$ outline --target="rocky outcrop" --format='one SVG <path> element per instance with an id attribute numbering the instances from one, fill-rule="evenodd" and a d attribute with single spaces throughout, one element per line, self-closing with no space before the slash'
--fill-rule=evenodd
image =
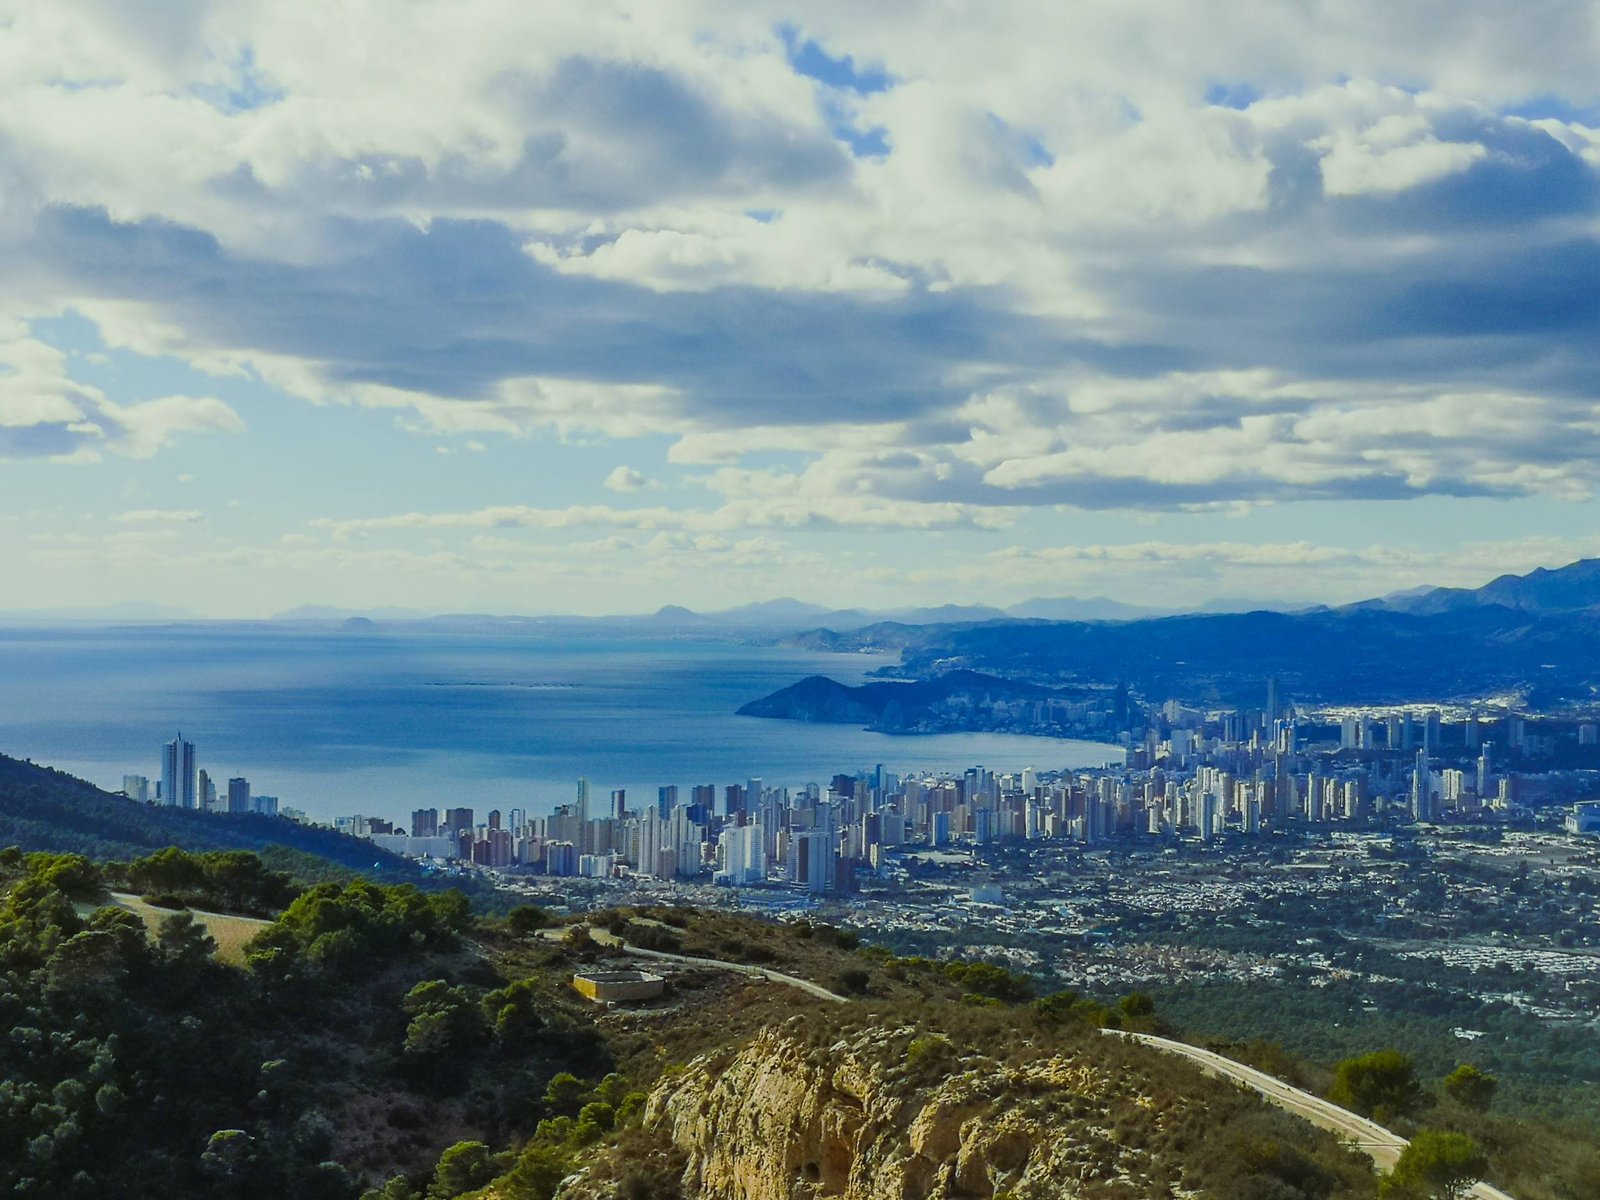
<path id="1" fill-rule="evenodd" d="M 856 694 L 862 689 L 855 689 L 823 676 L 810 676 L 764 698 L 747 703 L 737 710 L 737 715 L 831 723 L 869 724 L 877 718 L 878 707 L 864 702 Z"/>
<path id="2" fill-rule="evenodd" d="M 877 731 L 891 733 L 928 733 L 952 730 L 1016 728 L 1021 733 L 1038 718 L 1020 712 L 1042 700 L 1078 698 L 1077 691 L 1054 689 L 966 670 L 954 670 L 923 680 L 891 682 L 881 680 L 850 687 L 823 676 L 812 676 L 737 709 L 738 715 L 816 722 L 860 724 Z"/>
<path id="3" fill-rule="evenodd" d="M 1118 1109 L 1150 1105 L 1123 1081 L 1069 1057 L 1051 1056 L 1013 1067 L 982 1055 L 959 1056 L 944 1043 L 922 1039 L 922 1054 L 913 1029 L 872 1029 L 827 1047 L 809 1044 L 793 1021 L 788 1028 L 763 1032 L 735 1055 L 703 1058 L 656 1088 L 647 1109 L 646 1124 L 687 1156 L 683 1193 L 706 1200 L 896 1200 L 1175 1195 L 1147 1152 L 1122 1142 L 1114 1131 Z M 1124 1190 L 1103 1190 L 1114 1180 Z M 1145 1122 L 1160 1117 L 1141 1110 Z"/>

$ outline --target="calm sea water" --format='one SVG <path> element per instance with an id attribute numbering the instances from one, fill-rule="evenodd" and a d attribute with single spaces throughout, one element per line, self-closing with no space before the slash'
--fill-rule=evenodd
<path id="1" fill-rule="evenodd" d="M 572 799 L 577 777 L 588 776 L 598 799 L 623 786 L 634 805 L 655 797 L 657 785 L 723 785 L 752 777 L 791 787 L 882 763 L 892 770 L 958 770 L 979 764 L 998 770 L 1098 765 L 1115 751 L 1093 743 L 992 734 L 895 737 L 837 725 L 815 725 L 734 716 L 737 706 L 812 673 L 856 684 L 884 660 L 717 642 L 491 633 L 347 632 L 222 625 L 110 629 L 0 629 L 0 752 L 59 767 L 116 791 L 125 772 L 160 778 L 160 746 L 180 731 L 197 744 L 199 760 L 223 789 L 232 774 L 321 820 L 357 812 L 400 819 L 418 807 L 524 808 L 539 813 Z"/>

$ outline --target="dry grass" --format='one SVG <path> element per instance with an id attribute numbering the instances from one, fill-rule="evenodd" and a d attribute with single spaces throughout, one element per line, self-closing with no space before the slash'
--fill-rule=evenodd
<path id="1" fill-rule="evenodd" d="M 272 922 L 256 918 L 212 913 L 189 908 L 189 913 L 198 924 L 202 925 L 217 944 L 216 956 L 220 961 L 234 965 L 243 965 L 243 946 Z M 138 896 L 114 892 L 112 899 L 113 905 L 133 913 L 143 920 L 153 935 L 161 921 L 175 912 L 182 911 L 150 905 Z"/>

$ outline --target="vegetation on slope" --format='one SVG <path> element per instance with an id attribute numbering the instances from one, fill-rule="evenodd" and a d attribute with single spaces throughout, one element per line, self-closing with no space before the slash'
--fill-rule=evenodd
<path id="1" fill-rule="evenodd" d="M 569 1066 L 603 1074 L 605 1048 L 564 997 L 514 989 L 466 939 L 473 919 L 460 893 L 425 894 L 410 885 L 327 884 L 304 891 L 244 949 L 244 970 L 219 964 L 211 941 L 186 912 L 170 915 L 152 938 L 134 914 L 104 905 L 107 875 L 79 856 L 12 851 L 0 854 L 7 887 L 0 909 L 0 1015 L 8 1032 L 0 1042 L 0 1192 L 43 1197 L 289 1196 L 351 1200 L 361 1180 L 431 1170 L 440 1152 L 470 1130 L 501 1139 L 531 1131 L 539 1116 L 536 1088 Z"/>
<path id="2" fill-rule="evenodd" d="M 174 845 L 193 851 L 242 850 L 271 855 L 274 848 L 287 848 L 301 867 L 312 866 L 302 859 L 307 855 L 342 868 L 371 876 L 415 877 L 416 869 L 410 862 L 361 839 L 279 818 L 252 814 L 213 814 L 141 803 L 104 791 L 65 773 L 0 754 L 0 846 L 16 845 L 28 850 L 76 853 L 94 860 L 131 859 Z"/>
<path id="3" fill-rule="evenodd" d="M 1029 978 L 990 964 L 897 957 L 836 928 L 670 908 L 621 908 L 553 928 L 537 910 L 521 907 L 504 919 L 476 917 L 460 893 L 426 894 L 407 884 L 325 883 L 301 891 L 248 855 L 163 852 L 99 868 L 77 855 L 0 852 L 0 1137 L 0 1188 L 21 1196 L 274 1196 L 450 1200 L 459 1195 L 548 1200 L 561 1180 L 581 1169 L 575 1196 L 677 1197 L 689 1153 L 646 1102 L 682 1086 L 689 1063 L 712 1072 L 775 1033 L 811 1056 L 846 1042 L 860 1047 L 907 1106 L 994 1077 L 1072 1144 L 1085 1195 L 1161 1195 L 1170 1184 L 1217 1196 L 1315 1200 L 1375 1196 L 1376 1177 L 1325 1136 L 1175 1059 L 1098 1034 L 1102 1025 L 1170 1032 L 1148 996 L 1102 1001 L 1062 992 L 1038 996 Z M 1450 1081 L 1385 1076 L 1397 1055 L 1321 1079 L 1402 1128 L 1464 1134 L 1487 1155 L 1491 1173 L 1523 1200 L 1574 1200 L 1597 1193 L 1593 1140 L 1552 1134 L 1493 1114 L 1495 1087 L 1483 1072 L 1451 1072 Z M 628 962 L 589 935 L 594 929 L 714 962 L 672 966 L 668 993 L 659 1002 L 611 1009 L 585 1005 L 568 986 L 573 970 Z M 109 886 L 137 886 L 163 902 L 276 914 L 243 948 L 239 967 L 221 964 L 203 927 L 177 908 L 154 927 L 107 903 Z M 1118 1084 L 1053 1117 L 1055 1100 L 1024 1096 L 1028 1064 L 1055 1057 Z M 791 987 L 729 972 L 715 960 L 767 965 L 851 996 L 849 1004 L 823 1003 Z M 1242 1056 L 1275 1057 L 1281 1073 L 1316 1069 L 1259 1045 Z"/>

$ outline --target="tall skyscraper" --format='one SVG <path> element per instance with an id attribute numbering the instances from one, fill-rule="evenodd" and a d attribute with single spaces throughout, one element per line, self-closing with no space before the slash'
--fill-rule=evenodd
<path id="1" fill-rule="evenodd" d="M 161 797 L 162 803 L 167 806 L 194 809 L 198 807 L 198 786 L 196 748 L 194 743 L 184 740 L 180 732 L 175 739 L 164 746 Z"/>
<path id="2" fill-rule="evenodd" d="M 577 792 L 576 799 L 578 820 L 581 828 L 591 819 L 590 804 L 590 781 L 586 778 L 580 778 L 577 782 Z"/>
<path id="3" fill-rule="evenodd" d="M 150 789 L 148 777 L 140 775 L 124 775 L 122 791 L 128 798 L 142 802 L 150 802 Z"/>
<path id="4" fill-rule="evenodd" d="M 252 812 L 251 790 L 248 780 L 242 777 L 232 777 L 227 782 L 227 812 L 232 815 Z"/>
<path id="5" fill-rule="evenodd" d="M 1413 819 L 1419 822 L 1430 822 L 1436 819 L 1434 807 L 1429 755 L 1426 747 L 1417 750 L 1412 781 L 1411 806 Z"/>

